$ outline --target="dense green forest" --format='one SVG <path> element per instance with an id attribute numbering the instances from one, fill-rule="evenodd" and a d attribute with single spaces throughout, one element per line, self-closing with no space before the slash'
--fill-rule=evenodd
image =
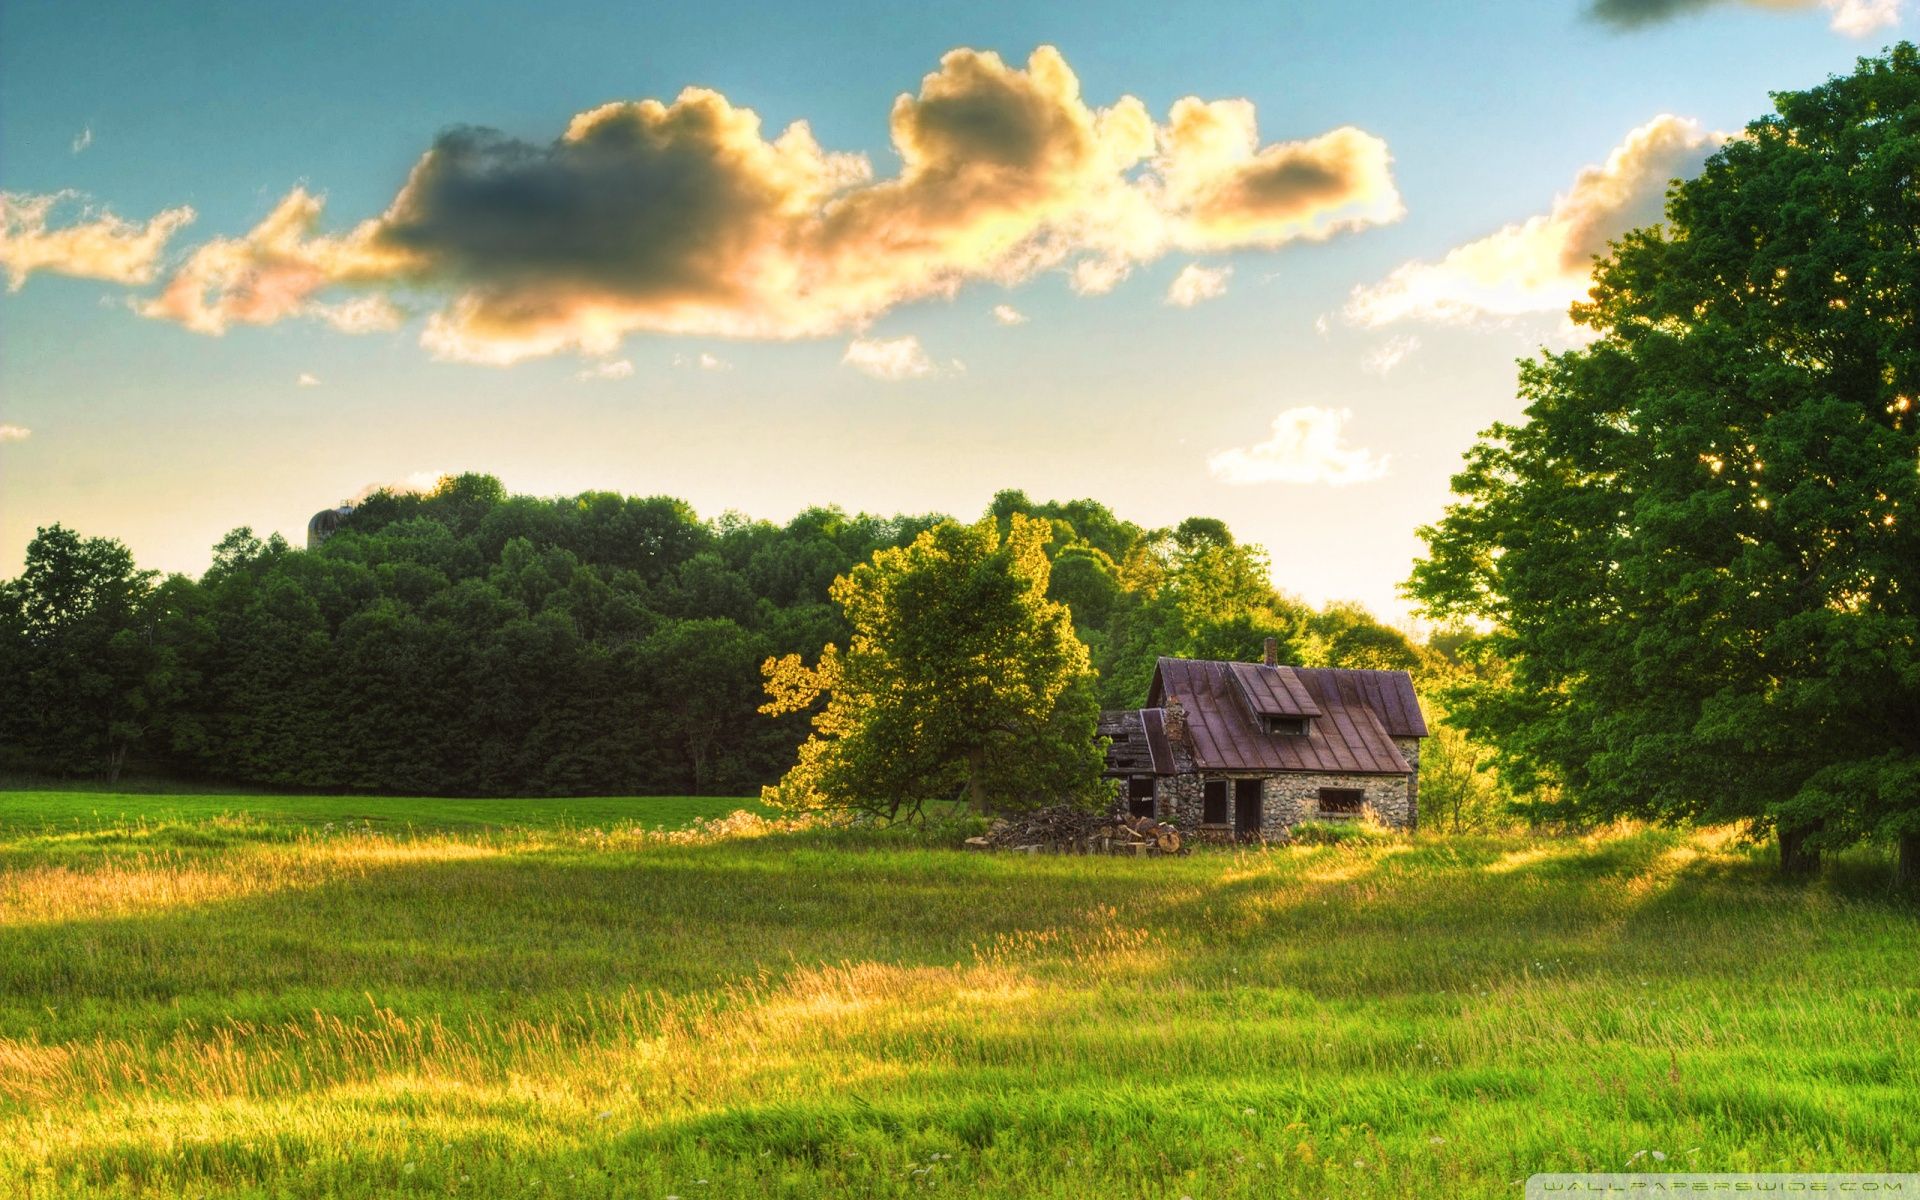
<path id="1" fill-rule="evenodd" d="M 704 521 L 680 500 L 596 492 L 563 498 L 511 496 L 489 475 L 448 476 L 429 494 L 377 492 L 315 551 L 237 529 L 217 545 L 211 567 L 198 579 L 141 572 L 120 543 L 49 526 L 32 543 L 22 575 L 0 586 L 0 737 L 7 769 L 110 778 L 125 768 L 252 785 L 425 794 L 743 793 L 780 778 L 807 732 L 807 713 L 762 716 L 764 661 L 793 653 L 811 661 L 848 633 L 827 592 L 837 576 L 947 519 L 938 515 L 876 517 L 814 507 L 781 525 L 730 514 Z M 1139 704 L 1158 654 L 1251 658 L 1270 634 L 1294 663 L 1416 668 L 1441 661 L 1350 604 L 1316 610 L 1274 590 L 1264 554 L 1209 518 L 1148 530 L 1089 500 L 1042 504 L 1009 490 L 988 509 L 1004 532 L 1017 511 L 1049 523 L 1050 596 L 1066 603 L 1098 673 L 1102 704 Z"/>

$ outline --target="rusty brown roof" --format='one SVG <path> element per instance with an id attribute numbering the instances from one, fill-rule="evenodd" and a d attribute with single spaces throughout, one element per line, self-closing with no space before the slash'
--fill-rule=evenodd
<path id="1" fill-rule="evenodd" d="M 1406 671 L 1326 668 L 1293 668 L 1294 674 L 1316 694 L 1337 693 L 1345 704 L 1361 703 L 1371 710 L 1391 737 L 1427 737 L 1428 732 L 1410 676 Z"/>
<path id="2" fill-rule="evenodd" d="M 1100 713 L 1097 729 L 1099 734 L 1110 739 L 1106 754 L 1108 775 L 1142 774 L 1173 775 L 1179 771 L 1174 752 L 1166 733 L 1163 710 L 1156 708 L 1134 710 L 1111 710 Z"/>
<path id="3" fill-rule="evenodd" d="M 1262 715 L 1297 717 L 1319 717 L 1323 713 L 1291 667 L 1229 661 L 1226 665 L 1249 710 Z"/>
<path id="4" fill-rule="evenodd" d="M 1148 705 L 1163 709 L 1176 698 L 1185 710 L 1188 741 L 1196 769 L 1331 772 L 1363 774 L 1406 774 L 1412 770 L 1393 743 L 1391 729 L 1407 730 L 1398 736 L 1424 736 L 1426 731 L 1406 672 L 1286 668 L 1264 668 L 1291 674 L 1314 707 L 1313 713 L 1264 711 L 1255 704 L 1299 703 L 1289 694 L 1283 702 L 1274 690 L 1261 690 L 1255 700 L 1240 668 L 1253 665 L 1161 657 L 1149 690 Z M 1275 734 L 1262 727 L 1266 715 L 1312 715 L 1305 734 Z M 1376 702 L 1388 708 L 1385 714 L 1375 712 Z M 1400 677 L 1369 681 L 1366 676 Z"/>

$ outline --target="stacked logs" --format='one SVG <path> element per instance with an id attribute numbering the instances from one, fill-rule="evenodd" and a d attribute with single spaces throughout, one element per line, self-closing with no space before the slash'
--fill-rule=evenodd
<path id="1" fill-rule="evenodd" d="M 1181 852 L 1182 838 L 1176 827 L 1145 816 L 1139 817 L 1116 816 L 1109 825 L 1091 838 L 1086 848 L 1087 852 L 1118 854 L 1177 854 Z"/>
<path id="2" fill-rule="evenodd" d="M 1078 853 L 1155 856 L 1184 853 L 1181 834 L 1175 827 L 1144 816 L 1104 815 L 1066 804 L 1038 810 L 1012 819 L 997 819 L 984 836 L 967 839 L 966 846 L 972 850 L 1009 850 L 1028 853 Z"/>

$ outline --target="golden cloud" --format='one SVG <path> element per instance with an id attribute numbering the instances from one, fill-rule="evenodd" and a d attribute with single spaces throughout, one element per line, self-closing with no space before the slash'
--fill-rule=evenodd
<path id="1" fill-rule="evenodd" d="M 1486 237 L 1454 248 L 1437 261 L 1405 263 L 1377 285 L 1355 289 L 1345 310 L 1349 321 L 1373 327 L 1408 318 L 1445 321 L 1562 311 L 1588 293 L 1594 257 L 1606 254 L 1610 240 L 1662 217 L 1667 186 L 1673 179 L 1694 174 L 1726 137 L 1703 130 L 1695 121 L 1664 114 L 1631 132 L 1603 163 L 1582 169 L 1568 192 L 1557 198 L 1550 212 L 1505 227 Z"/>
<path id="2" fill-rule="evenodd" d="M 135 305 L 143 315 L 174 320 L 198 332 L 219 336 L 234 324 L 267 325 L 294 315 L 316 316 L 352 333 L 381 326 L 359 314 L 386 314 L 397 324 L 397 314 L 381 300 L 325 305 L 313 299 L 317 291 L 340 284 L 383 284 L 400 278 L 403 272 L 420 264 L 377 242 L 378 224 L 369 221 L 345 237 L 314 236 L 325 201 L 298 187 L 279 202 L 271 213 L 243 238 L 219 238 L 198 247 L 155 298 Z"/>
<path id="3" fill-rule="evenodd" d="M 436 139 L 385 213 L 336 238 L 316 234 L 322 201 L 297 189 L 252 233 L 203 245 L 143 312 L 208 333 L 300 315 L 328 317 L 318 295 L 333 287 L 442 296 L 421 338 L 436 356 L 497 364 L 560 351 L 603 357 L 634 331 L 785 339 L 857 330 L 895 305 L 953 294 L 972 281 L 1016 283 L 1048 269 L 1064 268 L 1082 292 L 1115 287 L 1134 265 L 1179 248 L 1199 252 L 1277 246 L 1397 219 L 1402 211 L 1383 141 L 1353 128 L 1262 148 L 1249 102 L 1181 100 L 1161 126 L 1133 96 L 1093 108 L 1061 54 L 1043 45 L 1018 69 L 991 53 L 957 49 L 891 110 L 890 132 L 900 171 L 878 180 L 865 156 L 825 152 L 802 121 L 767 139 L 758 116 L 710 90 L 690 88 L 673 100 L 608 104 L 576 116 L 560 139 L 542 146 L 481 129 L 452 129 Z"/>
<path id="4" fill-rule="evenodd" d="M 162 211 L 143 224 L 126 221 L 104 211 L 83 210 L 81 220 L 55 229 L 47 226 L 55 209 L 76 199 L 74 192 L 41 195 L 0 192 L 0 266 L 7 273 L 9 290 L 18 291 L 35 270 L 131 285 L 152 282 L 159 258 L 172 235 L 195 218 L 194 209 L 183 206 Z"/>

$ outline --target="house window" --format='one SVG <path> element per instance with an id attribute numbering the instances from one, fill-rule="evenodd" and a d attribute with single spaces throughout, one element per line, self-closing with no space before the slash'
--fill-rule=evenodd
<path id="1" fill-rule="evenodd" d="M 1318 794 L 1318 810 L 1321 815 L 1348 817 L 1360 815 L 1364 802 L 1364 793 L 1362 789 L 1348 788 L 1330 788 L 1322 787 Z"/>
<path id="2" fill-rule="evenodd" d="M 1144 775 L 1136 775 L 1129 778 L 1129 811 L 1132 816 L 1155 817 L 1155 777 Z"/>
<path id="3" fill-rule="evenodd" d="M 1228 821 L 1228 785 L 1226 780 L 1207 780 L 1203 786 L 1203 804 L 1202 823 L 1210 825 L 1225 825 Z"/>
<path id="4" fill-rule="evenodd" d="M 1304 735 L 1308 728 L 1307 719 L 1302 717 L 1276 716 L 1268 716 L 1266 720 L 1267 733 L 1279 735 Z"/>

